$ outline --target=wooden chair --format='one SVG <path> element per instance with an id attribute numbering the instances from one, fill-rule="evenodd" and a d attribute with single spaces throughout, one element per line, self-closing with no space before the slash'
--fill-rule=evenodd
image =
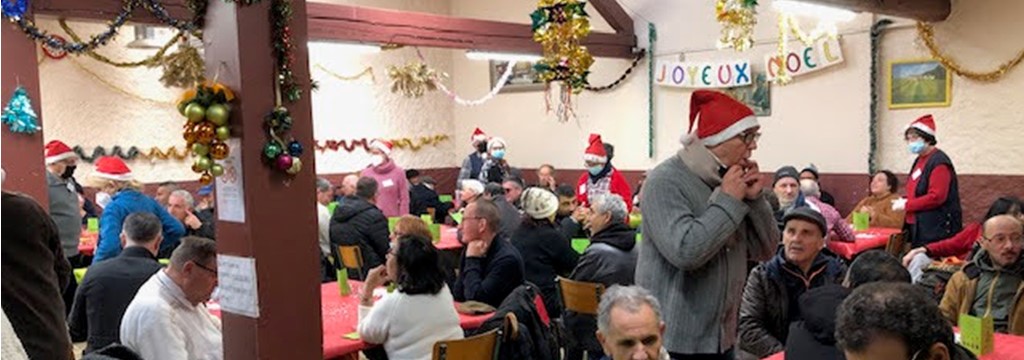
<path id="1" fill-rule="evenodd" d="M 905 247 L 907 246 L 906 241 L 906 236 L 904 232 L 891 234 L 886 245 L 885 251 L 890 254 L 894 256 L 898 259 L 902 258 L 906 251 Z"/>
<path id="2" fill-rule="evenodd" d="M 441 341 L 434 344 L 432 355 L 432 359 L 437 360 L 473 360 L 486 359 L 497 360 L 500 343 L 499 339 L 502 337 L 502 329 L 496 328 L 482 334 L 460 340 Z"/>
<path id="3" fill-rule="evenodd" d="M 362 271 L 363 265 L 363 259 L 359 245 L 354 245 L 348 246 L 342 245 L 337 247 L 341 260 L 341 266 L 350 269 L 357 269 L 359 275 L 359 279 L 364 279 L 364 275 Z"/>
<path id="4" fill-rule="evenodd" d="M 571 311 L 582 314 L 597 315 L 600 298 L 605 289 L 604 284 L 577 281 L 559 276 L 556 281 L 559 287 L 564 310 Z"/>

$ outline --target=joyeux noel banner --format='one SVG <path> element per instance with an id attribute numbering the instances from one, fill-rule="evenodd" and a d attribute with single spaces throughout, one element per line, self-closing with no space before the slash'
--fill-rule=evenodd
<path id="1" fill-rule="evenodd" d="M 659 61 L 655 69 L 655 82 L 661 86 L 683 88 L 724 88 L 751 85 L 753 76 L 749 60 L 728 60 L 723 61 L 688 62 Z M 785 55 L 780 57 L 775 51 L 765 55 L 764 64 L 768 80 L 772 80 L 779 76 L 781 68 L 785 65 L 786 73 L 792 78 L 833 66 L 843 62 L 842 51 L 838 39 L 825 38 L 817 41 L 810 46 L 798 46 L 788 51 Z"/>

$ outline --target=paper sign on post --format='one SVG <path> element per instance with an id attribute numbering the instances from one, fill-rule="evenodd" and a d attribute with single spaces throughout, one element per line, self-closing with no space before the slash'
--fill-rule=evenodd
<path id="1" fill-rule="evenodd" d="M 254 258 L 217 254 L 219 303 L 223 311 L 237 314 L 253 318 L 259 318 L 257 278 Z"/>
<path id="2" fill-rule="evenodd" d="M 742 86 L 751 84 L 751 72 L 749 60 L 737 60 L 735 61 L 713 62 L 659 62 L 655 70 L 656 83 L 662 86 L 686 88 L 722 88 Z"/>
<path id="3" fill-rule="evenodd" d="M 225 221 L 243 223 L 245 222 L 245 205 L 241 151 L 241 143 L 239 138 L 231 138 L 225 141 L 230 150 L 227 158 L 223 160 L 222 165 L 224 169 L 224 174 L 216 178 L 216 192 L 215 192 L 218 220 Z"/>
<path id="4" fill-rule="evenodd" d="M 773 80 L 780 75 L 780 71 L 784 66 L 786 75 L 795 77 L 820 70 L 843 62 L 843 56 L 839 41 L 840 40 L 826 37 L 809 46 L 797 46 L 781 56 L 774 52 L 765 56 L 765 64 L 768 80 Z"/>
<path id="5" fill-rule="evenodd" d="M 970 351 L 979 356 L 992 352 L 994 344 L 993 333 L 994 331 L 993 320 L 991 316 L 986 316 L 981 318 L 964 314 L 960 314 L 958 324 L 961 336 L 961 344 Z"/>

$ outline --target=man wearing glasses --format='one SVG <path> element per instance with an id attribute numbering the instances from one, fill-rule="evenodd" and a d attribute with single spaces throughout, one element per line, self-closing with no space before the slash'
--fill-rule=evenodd
<path id="1" fill-rule="evenodd" d="M 951 277 L 940 305 L 943 314 L 951 323 L 956 324 L 960 314 L 967 314 L 979 317 L 992 316 L 995 331 L 1016 335 L 1024 335 L 1024 261 L 1021 255 L 1024 244 L 1024 223 L 1010 215 L 1000 215 L 987 220 L 983 225 L 982 239 L 979 243 L 982 249 L 971 261 Z"/>
<path id="2" fill-rule="evenodd" d="M 223 359 L 220 320 L 210 314 L 205 305 L 217 284 L 216 246 L 214 241 L 197 237 L 185 237 L 172 255 L 169 267 L 157 273 L 142 286 L 125 312 L 120 329 L 120 342 L 138 353 L 142 358 L 150 360 L 177 359 Z"/>
<path id="3" fill-rule="evenodd" d="M 513 290 L 524 282 L 525 272 L 523 261 L 519 252 L 507 240 L 508 235 L 500 232 L 502 220 L 496 205 L 491 200 L 481 199 L 467 205 L 462 221 L 459 226 L 462 234 L 461 241 L 467 246 L 460 267 L 461 271 L 452 289 L 456 301 L 476 301 L 498 307 Z"/>

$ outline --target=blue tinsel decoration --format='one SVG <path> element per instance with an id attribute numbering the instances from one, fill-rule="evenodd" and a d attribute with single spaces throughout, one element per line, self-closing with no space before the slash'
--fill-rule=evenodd
<path id="1" fill-rule="evenodd" d="M 3 110 L 2 115 L 2 121 L 9 126 L 10 130 L 17 133 L 33 134 L 41 129 L 37 122 L 38 118 L 32 107 L 30 99 L 25 88 L 21 86 L 17 87 L 11 100 Z"/>
<path id="2" fill-rule="evenodd" d="M 0 4 L 2 4 L 2 12 L 3 16 L 8 18 L 17 19 L 21 18 L 28 9 L 28 0 L 0 0 Z"/>

